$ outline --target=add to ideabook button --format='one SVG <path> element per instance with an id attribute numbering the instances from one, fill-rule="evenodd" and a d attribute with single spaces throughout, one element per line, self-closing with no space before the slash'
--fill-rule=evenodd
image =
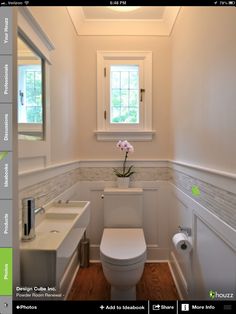
<path id="1" fill-rule="evenodd" d="M 12 153 L 7 151 L 0 151 L 0 199 L 11 199 L 12 197 Z"/>

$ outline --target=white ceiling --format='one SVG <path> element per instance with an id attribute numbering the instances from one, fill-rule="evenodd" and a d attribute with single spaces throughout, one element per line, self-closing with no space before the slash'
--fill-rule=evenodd
<path id="1" fill-rule="evenodd" d="M 134 11 L 124 12 L 115 11 L 106 6 L 83 6 L 82 9 L 83 9 L 84 17 L 87 19 L 139 19 L 143 20 L 144 19 L 162 19 L 164 14 L 165 8 L 164 6 L 142 6 L 135 10 Z"/>
<path id="2" fill-rule="evenodd" d="M 97 6 L 78 6 L 76 7 L 67 7 L 68 12 L 74 25 L 77 34 L 82 36 L 93 35 L 99 35 L 104 36 L 109 35 L 114 36 L 118 35 L 153 36 L 169 36 L 180 8 L 179 6 L 172 7 L 166 6 L 142 6 L 136 10 L 128 12 L 120 12 L 111 10 L 107 7 Z"/>

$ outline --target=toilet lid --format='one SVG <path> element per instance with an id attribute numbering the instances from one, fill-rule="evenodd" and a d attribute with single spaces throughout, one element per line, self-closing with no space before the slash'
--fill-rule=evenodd
<path id="1" fill-rule="evenodd" d="M 143 230 L 139 228 L 105 228 L 104 230 L 100 247 L 100 252 L 102 260 L 115 265 L 131 265 L 137 263 L 146 257 L 146 245 Z"/>

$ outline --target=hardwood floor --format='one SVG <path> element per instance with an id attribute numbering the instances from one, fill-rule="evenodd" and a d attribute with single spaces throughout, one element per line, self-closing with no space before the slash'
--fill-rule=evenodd
<path id="1" fill-rule="evenodd" d="M 171 275 L 169 267 L 167 263 L 146 263 L 145 266 L 143 275 L 140 281 L 137 286 L 137 300 L 178 300 L 179 298 L 174 282 Z M 77 274 L 71 290 L 68 297 L 68 300 L 110 300 L 110 286 L 106 280 L 103 274 L 102 267 L 100 263 L 91 263 L 88 268 L 80 268 Z"/>

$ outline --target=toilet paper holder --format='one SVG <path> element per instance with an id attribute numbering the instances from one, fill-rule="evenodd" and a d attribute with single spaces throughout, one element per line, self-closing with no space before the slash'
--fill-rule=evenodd
<path id="1" fill-rule="evenodd" d="M 187 227 L 178 226 L 179 231 L 184 233 L 188 235 L 186 236 L 189 236 L 190 237 L 192 233 L 192 232 L 191 228 Z"/>

